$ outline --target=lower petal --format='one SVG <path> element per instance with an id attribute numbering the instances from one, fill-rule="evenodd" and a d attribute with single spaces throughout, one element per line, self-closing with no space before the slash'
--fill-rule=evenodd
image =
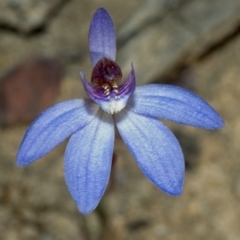
<path id="1" fill-rule="evenodd" d="M 131 111 L 124 110 L 115 116 L 117 127 L 122 138 L 125 143 L 137 162 L 140 168 L 146 176 L 148 178 L 159 188 L 171 195 L 178 195 L 182 193 L 184 181 L 184 160 L 181 148 L 177 140 L 170 130 L 159 121 L 154 119 L 139 115 Z"/>
<path id="2" fill-rule="evenodd" d="M 84 214 L 87 214 L 95 209 L 99 202 L 106 188 L 110 174 L 114 142 L 114 126 L 112 116 L 99 109 L 99 112 L 93 120 L 84 128 L 72 135 L 67 146 L 65 157 L 65 176 L 67 185 L 72 196 L 77 205 L 80 212 Z"/>

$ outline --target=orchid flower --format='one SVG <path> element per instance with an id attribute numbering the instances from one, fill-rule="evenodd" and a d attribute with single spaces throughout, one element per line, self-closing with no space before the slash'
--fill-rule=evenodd
<path id="1" fill-rule="evenodd" d="M 17 165 L 25 166 L 44 156 L 67 138 L 71 136 L 66 148 L 64 168 L 67 187 L 79 210 L 83 214 L 87 214 L 95 209 L 103 195 L 107 185 L 110 174 L 114 144 L 114 126 L 115 124 L 123 140 L 142 171 L 149 180 L 165 193 L 175 196 L 182 194 L 184 182 L 184 158 L 180 145 L 173 134 L 158 118 L 165 119 L 179 123 L 207 129 L 217 129 L 224 126 L 224 122 L 214 109 L 203 100 L 194 94 L 180 87 L 160 84 L 152 84 L 136 87 L 136 79 L 133 63 L 130 72 L 123 83 L 121 83 L 122 73 L 120 68 L 115 61 L 116 51 L 116 38 L 114 24 L 108 12 L 103 8 L 99 8 L 94 14 L 90 25 L 89 36 L 89 42 L 90 56 L 93 69 L 90 83 L 81 70 L 80 74 L 81 80 L 89 99 L 75 99 L 59 103 L 43 112 L 32 124 L 27 131 L 17 154 Z"/>

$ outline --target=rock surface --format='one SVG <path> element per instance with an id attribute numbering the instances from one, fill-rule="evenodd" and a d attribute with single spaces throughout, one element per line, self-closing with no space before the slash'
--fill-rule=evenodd
<path id="1" fill-rule="evenodd" d="M 141 6 L 131 17 L 128 24 L 120 31 L 119 36 L 120 42 L 128 40 L 120 50 L 118 57 L 121 66 L 125 69 L 129 69 L 129 58 L 133 61 L 138 69 L 138 83 L 141 85 L 146 83 L 151 79 L 155 79 L 164 74 L 169 74 L 173 68 L 185 65 L 202 55 L 211 47 L 237 30 L 239 26 L 240 16 L 240 1 L 236 0 L 224 1 L 226 0 L 216 0 L 210 1 L 206 0 L 178 1 L 162 1 L 150 0 Z"/>
<path id="2" fill-rule="evenodd" d="M 9 125 L 14 123 L 27 122 L 33 121 L 41 112 L 52 105 L 59 91 L 60 86 L 60 82 L 63 76 L 63 68 L 61 62 L 56 58 L 37 58 L 37 57 L 28 60 L 20 65 L 12 69 L 7 75 L 0 78 L 0 124 Z"/>
<path id="3" fill-rule="evenodd" d="M 5 26 L 3 27 L 14 29 L 24 33 L 28 33 L 43 27 L 43 26 L 48 20 L 48 19 L 53 12 L 56 11 L 63 1 L 67 0 L 40 0 L 42 1 L 36 0 L 1 0 L 0 5 L 0 26 Z"/>

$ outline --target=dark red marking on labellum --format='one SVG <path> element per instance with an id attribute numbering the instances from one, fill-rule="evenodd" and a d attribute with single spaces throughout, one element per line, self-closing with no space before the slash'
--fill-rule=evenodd
<path id="1" fill-rule="evenodd" d="M 101 58 L 94 67 L 92 72 L 91 81 L 91 82 L 94 87 L 103 89 L 107 92 L 106 93 L 110 92 L 115 89 L 116 90 L 121 82 L 122 74 L 121 70 L 117 63 L 107 58 Z"/>

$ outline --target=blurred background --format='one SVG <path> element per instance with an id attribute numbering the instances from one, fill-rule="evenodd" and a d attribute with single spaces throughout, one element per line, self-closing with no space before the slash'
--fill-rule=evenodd
<path id="1" fill-rule="evenodd" d="M 238 240 L 240 236 L 240 147 L 240 109 L 239 104 L 240 84 L 238 83 L 240 74 L 240 0 L 135 0 L 129 1 L 89 0 L 0 0 L 0 240 L 111 240 L 143 240 L 147 239 L 186 240 L 214 239 L 219 240 Z M 196 93 L 210 103 L 225 120 L 226 126 L 219 131 L 210 131 L 164 122 L 172 129 L 182 146 L 186 162 L 186 172 L 184 193 L 179 197 L 172 197 L 163 193 L 145 178 L 120 139 L 116 138 L 114 167 L 109 188 L 97 210 L 85 217 L 80 214 L 68 192 L 64 179 L 63 160 L 66 141 L 40 160 L 25 168 L 20 168 L 15 165 L 15 158 L 18 147 L 27 128 L 40 112 L 57 102 L 68 99 L 86 97 L 79 79 L 78 72 L 82 68 L 90 79 L 91 69 L 87 46 L 88 30 L 91 18 L 96 9 L 101 6 L 106 7 L 112 16 L 116 26 L 118 50 L 117 61 L 122 68 L 125 77 L 130 70 L 130 64 L 134 61 L 138 85 L 155 82 L 179 85 Z"/>

